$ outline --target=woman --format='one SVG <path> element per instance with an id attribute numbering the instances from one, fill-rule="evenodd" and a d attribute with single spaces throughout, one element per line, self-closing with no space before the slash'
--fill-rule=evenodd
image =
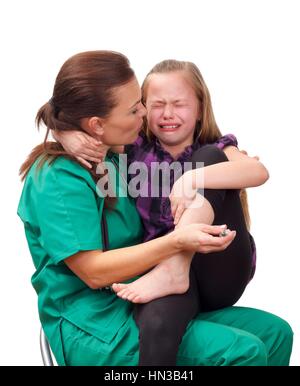
<path id="1" fill-rule="evenodd" d="M 26 178 L 18 212 L 24 223 L 27 240 L 36 268 L 32 282 L 38 294 L 40 318 L 59 365 L 135 365 L 138 361 L 138 331 L 132 315 L 132 305 L 107 290 L 98 290 L 116 282 L 131 280 L 168 258 L 183 251 L 207 253 L 226 249 L 235 237 L 235 232 L 231 231 L 224 238 L 207 236 L 217 235 L 223 230 L 220 226 L 198 225 L 194 224 L 179 228 L 163 237 L 141 244 L 142 227 L 133 202 L 127 197 L 118 197 L 114 200 L 97 195 L 95 170 L 89 172 L 69 157 L 60 146 L 45 142 L 43 146 L 36 147 L 20 171 Z M 145 110 L 142 104 L 139 86 L 126 58 L 120 54 L 102 51 L 77 54 L 64 64 L 57 77 L 52 98 L 38 112 L 37 123 L 46 123 L 47 129 L 66 130 L 71 127 L 76 127 L 97 139 L 101 138 L 109 148 L 134 142 L 140 129 Z M 180 346 L 177 363 L 194 365 L 213 364 L 217 365 L 288 364 L 291 347 L 292 333 L 287 323 L 272 315 L 256 310 L 234 308 L 198 315 L 190 324 Z M 104 252 L 106 241 L 100 226 L 103 216 L 107 222 L 109 251 Z M 106 161 L 116 164 L 118 159 L 109 154 Z"/>

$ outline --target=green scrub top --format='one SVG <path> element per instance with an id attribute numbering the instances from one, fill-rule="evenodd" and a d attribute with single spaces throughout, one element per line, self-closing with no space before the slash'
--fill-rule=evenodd
<path id="1" fill-rule="evenodd" d="M 57 361 L 59 365 L 65 365 L 65 361 L 61 336 L 61 322 L 66 320 L 87 333 L 107 343 L 111 342 L 120 328 L 132 313 L 132 303 L 124 301 L 108 290 L 92 290 L 72 272 L 64 263 L 64 259 L 80 251 L 89 250 L 103 250 L 101 230 L 101 217 L 103 212 L 107 222 L 109 241 L 109 249 L 121 248 L 141 243 L 143 232 L 141 221 L 133 200 L 128 197 L 118 197 L 115 205 L 112 210 L 104 208 L 104 199 L 97 194 L 96 184 L 89 172 L 74 161 L 61 156 L 50 165 L 46 162 L 41 168 L 37 168 L 39 160 L 32 166 L 26 178 L 18 208 L 18 213 L 24 224 L 26 236 L 33 261 L 36 270 L 32 277 L 32 284 L 38 295 L 38 307 L 41 322 Z M 119 158 L 113 154 L 107 161 L 113 159 L 116 164 Z M 117 178 L 117 186 L 122 185 Z"/>

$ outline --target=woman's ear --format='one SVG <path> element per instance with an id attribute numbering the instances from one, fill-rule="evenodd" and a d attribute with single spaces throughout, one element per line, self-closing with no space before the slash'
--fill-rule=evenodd
<path id="1" fill-rule="evenodd" d="M 89 118 L 89 128 L 92 134 L 93 135 L 97 137 L 101 137 L 104 133 L 103 124 L 102 120 L 98 117 L 91 117 L 93 118 Z"/>

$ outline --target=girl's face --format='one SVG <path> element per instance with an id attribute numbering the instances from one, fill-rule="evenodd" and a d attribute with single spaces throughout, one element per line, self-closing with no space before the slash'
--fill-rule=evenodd
<path id="1" fill-rule="evenodd" d="M 135 78 L 123 86 L 116 88 L 115 95 L 118 103 L 116 107 L 111 110 L 110 116 L 102 120 L 102 127 L 104 132 L 101 139 L 107 146 L 121 145 L 133 143 L 138 136 L 143 122 L 143 118 L 146 114 L 146 110 L 141 101 L 141 90 L 136 78 Z"/>
<path id="2" fill-rule="evenodd" d="M 165 145 L 166 147 L 187 146 L 192 144 L 196 121 L 200 119 L 200 109 L 199 102 L 193 89 L 186 77 L 183 71 L 161 74 L 153 74 L 149 76 L 148 83 L 146 106 L 147 110 L 147 117 L 149 128 L 154 135 L 158 138 L 162 145 Z"/>

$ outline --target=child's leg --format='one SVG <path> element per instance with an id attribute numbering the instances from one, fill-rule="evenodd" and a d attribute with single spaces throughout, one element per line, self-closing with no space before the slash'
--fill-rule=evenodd
<path id="1" fill-rule="evenodd" d="M 183 294 L 189 289 L 189 276 L 190 266 L 193 255 L 193 253 L 188 251 L 182 251 L 161 263 L 135 281 L 129 284 L 114 284 L 112 287 L 119 297 L 137 303 L 145 303 L 158 298 L 172 294 Z M 188 224 L 195 223 L 202 223 L 211 224 L 214 216 L 210 203 L 205 199 L 202 206 L 196 209 L 187 209 L 183 214 L 182 218 L 177 226 L 178 227 Z M 196 200 L 200 199 L 198 196 Z"/>
<path id="2" fill-rule="evenodd" d="M 250 278 L 252 267 L 252 256 L 249 235 L 245 223 L 242 209 L 239 198 L 239 192 L 236 190 L 227 190 L 222 211 L 215 219 L 216 224 L 227 224 L 230 229 L 236 230 L 236 237 L 228 247 L 223 251 L 206 254 L 196 253 L 193 258 L 192 265 L 196 275 L 198 283 L 201 301 L 205 310 L 212 310 L 229 306 L 235 304 L 241 296 Z"/>
<path id="3" fill-rule="evenodd" d="M 185 294 L 167 296 L 142 305 L 136 305 L 136 321 L 140 331 L 140 365 L 174 365 L 179 344 L 189 322 L 200 310 L 199 299 L 201 299 L 201 310 L 202 308 L 202 292 L 206 302 L 212 302 L 212 297 L 205 293 L 205 284 L 209 289 L 209 294 L 213 296 L 213 288 L 219 286 L 215 279 L 214 272 L 209 272 L 213 265 L 208 264 L 209 270 L 202 273 L 206 280 L 203 286 L 198 283 L 195 291 L 194 268 L 190 270 L 190 288 Z M 239 203 L 238 191 L 231 191 L 219 190 L 205 190 L 204 210 L 201 215 L 200 207 L 193 209 L 194 215 L 198 214 L 201 222 L 227 224 L 229 228 L 243 230 L 237 221 L 231 221 L 231 215 L 237 216 L 243 224 L 243 215 L 236 209 L 232 212 L 235 207 L 241 209 L 239 205 L 234 206 L 235 202 Z M 160 275 L 161 281 L 155 282 L 154 272 L 162 273 L 164 269 L 170 273 L 171 269 L 166 269 L 167 266 L 172 267 L 174 271 L 181 269 L 186 262 L 190 263 L 192 257 L 187 255 L 185 260 L 180 256 L 175 256 L 156 267 L 137 281 L 126 286 L 121 291 L 130 301 L 132 294 L 137 295 L 131 290 L 132 286 L 137 284 L 141 286 L 140 294 L 147 288 L 147 278 L 150 287 L 149 293 L 154 294 L 157 286 L 161 286 L 166 290 L 170 290 L 169 283 L 162 279 L 164 275 Z M 207 165 L 228 160 L 224 153 L 215 147 L 204 147 L 194 154 L 194 161 L 203 161 Z M 223 301 L 224 295 L 220 290 L 214 300 L 214 305 L 218 302 Z M 195 256 L 200 261 L 205 256 L 207 262 L 212 254 L 200 256 Z M 199 265 L 193 263 L 197 272 L 197 279 L 199 279 Z M 192 208 L 185 211 L 185 216 L 191 215 Z M 213 267 L 220 273 L 223 271 L 217 267 Z M 240 247 L 244 242 L 238 244 L 242 252 L 246 252 Z M 230 193 L 232 192 L 238 195 L 234 198 Z M 232 204 L 224 211 L 227 204 Z M 234 286 L 240 288 L 240 283 Z M 183 216 L 182 222 L 186 221 Z M 233 296 L 229 295 L 230 301 Z M 227 196 L 226 203 L 224 201 Z"/>
<path id="4" fill-rule="evenodd" d="M 190 287 L 186 293 L 178 295 L 172 295 L 156 299 L 148 303 L 135 305 L 134 316 L 136 322 L 139 329 L 139 366 L 175 366 L 178 349 L 188 324 L 200 311 L 199 299 L 196 280 L 193 272 L 191 270 L 190 277 Z"/>
<path id="5" fill-rule="evenodd" d="M 251 272 L 252 261 L 251 250 L 249 235 L 245 222 L 239 194 L 239 190 L 230 189 L 225 191 L 225 195 L 222 201 L 214 198 L 219 191 L 207 189 L 205 192 L 205 196 L 212 204 L 215 213 L 214 224 L 227 224 L 228 228 L 237 231 L 236 236 L 232 243 L 223 251 L 206 254 L 196 253 L 191 264 L 196 274 L 201 302 L 203 309 L 210 310 L 226 307 L 234 304 L 241 296 L 249 280 Z M 193 161 L 201 161 L 203 157 L 203 151 L 193 153 Z M 216 148 L 214 150 L 208 149 L 209 152 L 220 153 L 219 157 L 223 157 L 225 162 L 227 159 L 225 153 Z"/>
<path id="6" fill-rule="evenodd" d="M 119 297 L 137 303 L 145 303 L 157 298 L 173 294 L 181 294 L 187 291 L 189 284 L 189 274 L 190 266 L 193 254 L 189 252 L 182 252 L 161 263 L 137 280 L 129 284 L 114 284 L 113 288 Z M 195 202 L 200 200 L 202 205 L 193 205 L 192 208 L 187 208 L 183 214 L 178 227 L 188 224 L 195 223 L 200 223 L 211 224 L 214 220 L 215 215 L 214 211 L 221 211 L 226 191 L 221 189 L 216 189 L 204 189 L 204 198 L 197 195 Z M 203 161 L 205 166 L 225 161 L 228 159 L 223 152 L 214 146 L 205 146 L 196 152 L 192 161 Z M 224 222 L 217 225 L 225 224 Z"/>

